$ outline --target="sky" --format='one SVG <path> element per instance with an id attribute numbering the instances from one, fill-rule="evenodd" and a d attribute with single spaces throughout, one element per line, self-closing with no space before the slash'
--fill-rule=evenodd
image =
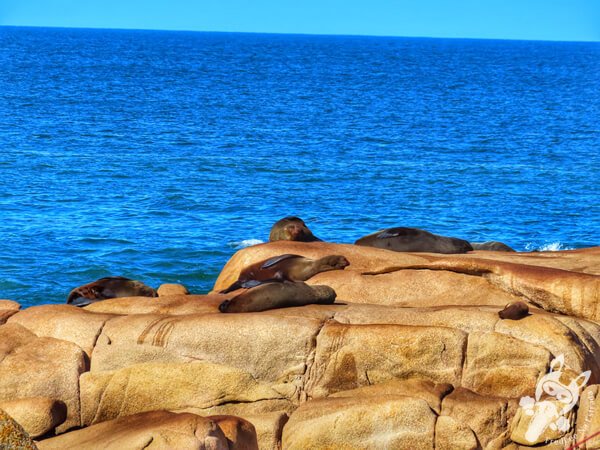
<path id="1" fill-rule="evenodd" d="M 578 41 L 600 41 L 600 0 L 327 0 L 0 0 L 0 25 L 179 30 L 243 32 L 403 36 Z"/>

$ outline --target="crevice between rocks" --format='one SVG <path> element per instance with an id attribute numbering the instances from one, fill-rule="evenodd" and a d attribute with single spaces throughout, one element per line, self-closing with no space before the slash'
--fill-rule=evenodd
<path id="1" fill-rule="evenodd" d="M 315 362 L 319 337 L 323 329 L 328 322 L 335 320 L 336 311 L 334 312 L 331 317 L 323 320 L 311 339 L 311 343 L 315 343 L 314 344 L 309 352 L 305 361 L 305 370 L 302 376 L 302 381 L 298 398 L 301 403 L 308 400 L 308 394 L 306 388 L 310 385 L 312 372 L 315 365 Z"/>
<path id="2" fill-rule="evenodd" d="M 102 324 L 99 329 L 93 341 L 92 346 L 92 348 L 89 357 L 90 362 L 90 366 L 89 371 L 91 371 L 91 363 L 92 359 L 98 340 L 102 333 L 107 323 L 114 318 L 107 318 Z"/>

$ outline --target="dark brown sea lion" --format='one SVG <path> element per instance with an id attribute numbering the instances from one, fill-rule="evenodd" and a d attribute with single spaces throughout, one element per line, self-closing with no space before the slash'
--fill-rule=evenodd
<path id="1" fill-rule="evenodd" d="M 505 252 L 516 252 L 514 249 L 505 244 L 501 242 L 495 241 L 488 241 L 482 243 L 472 242 L 470 243 L 474 250 L 500 251 Z"/>
<path id="2" fill-rule="evenodd" d="M 155 290 L 138 281 L 122 277 L 105 277 L 93 282 L 79 287 L 72 290 L 67 299 L 67 304 L 71 304 L 75 306 L 84 306 L 99 301 L 112 298 L 140 296 L 147 297 L 156 297 L 157 293 Z"/>
<path id="3" fill-rule="evenodd" d="M 322 241 L 322 240 L 313 235 L 302 219 L 292 216 L 288 216 L 278 221 L 272 226 L 269 237 L 269 241 L 288 240 L 292 241 L 309 242 Z"/>
<path id="4" fill-rule="evenodd" d="M 277 308 L 301 306 L 311 304 L 330 304 L 334 303 L 336 297 L 336 293 L 331 287 L 323 285 L 311 286 L 303 282 L 298 282 L 282 281 L 284 282 L 268 283 L 250 289 L 230 299 L 223 301 L 219 306 L 219 310 L 224 313 L 258 312 Z"/>
<path id="5" fill-rule="evenodd" d="M 529 315 L 529 308 L 526 302 L 520 301 L 516 301 L 518 302 L 513 302 L 506 305 L 503 310 L 499 311 L 498 314 L 501 319 L 519 320 Z"/>
<path id="6" fill-rule="evenodd" d="M 473 250 L 469 242 L 457 238 L 441 236 L 420 229 L 412 228 L 398 227 L 383 230 L 360 238 L 354 243 L 357 245 L 387 249 L 400 252 L 425 252 L 449 254 L 464 253 Z"/>
<path id="7" fill-rule="evenodd" d="M 244 268 L 240 274 L 238 280 L 219 293 L 227 293 L 237 289 L 254 287 L 267 282 L 278 281 L 305 281 L 318 273 L 333 270 L 342 270 L 349 265 L 348 259 L 340 255 L 332 255 L 317 259 L 312 259 L 293 254 L 285 254 L 261 261 Z"/>

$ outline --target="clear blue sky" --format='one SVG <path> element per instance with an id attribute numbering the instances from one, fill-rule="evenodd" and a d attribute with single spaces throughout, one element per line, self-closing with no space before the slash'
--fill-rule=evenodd
<path id="1" fill-rule="evenodd" d="M 335 34 L 521 39 L 600 41 L 600 0 L 345 0 L 0 0 L 0 25 L 154 29 L 286 33 Z"/>

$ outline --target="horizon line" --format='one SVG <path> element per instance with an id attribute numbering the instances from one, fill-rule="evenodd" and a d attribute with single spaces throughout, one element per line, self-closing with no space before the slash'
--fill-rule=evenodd
<path id="1" fill-rule="evenodd" d="M 327 33 L 280 32 L 248 31 L 197 30 L 183 29 L 173 29 L 137 28 L 109 27 L 65 26 L 43 25 L 22 25 L 2 24 L 0 28 L 4 27 L 17 28 L 43 28 L 59 29 L 121 31 L 157 31 L 172 32 L 195 33 L 247 34 L 276 35 L 336 37 L 357 37 L 380 38 L 404 38 L 427 39 L 444 39 L 467 40 L 509 41 L 531 42 L 596 43 L 600 43 L 600 40 L 569 40 L 547 39 L 531 39 L 509 38 L 478 37 L 418 36 L 408 36 L 379 34 L 349 34 Z"/>

